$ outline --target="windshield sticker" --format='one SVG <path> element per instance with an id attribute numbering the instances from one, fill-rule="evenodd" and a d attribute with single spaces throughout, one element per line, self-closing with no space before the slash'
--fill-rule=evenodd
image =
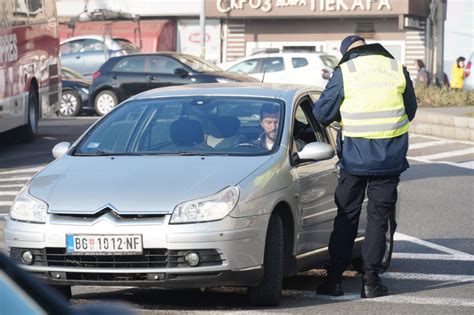
<path id="1" fill-rule="evenodd" d="M 100 143 L 96 142 L 92 142 L 88 144 L 87 148 L 90 148 L 94 149 L 99 147 Z"/>

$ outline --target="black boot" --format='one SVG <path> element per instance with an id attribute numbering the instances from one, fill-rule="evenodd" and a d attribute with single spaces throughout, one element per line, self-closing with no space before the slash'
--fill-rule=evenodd
<path id="1" fill-rule="evenodd" d="M 388 288 L 382 284 L 381 280 L 378 275 L 379 274 L 374 273 L 371 273 L 363 275 L 362 280 L 362 284 L 361 297 L 364 298 L 372 298 L 389 295 L 388 294 Z"/>
<path id="2" fill-rule="evenodd" d="M 321 295 L 340 296 L 344 295 L 344 293 L 342 283 L 342 276 L 336 276 L 329 274 L 327 278 L 317 289 L 317 294 Z"/>

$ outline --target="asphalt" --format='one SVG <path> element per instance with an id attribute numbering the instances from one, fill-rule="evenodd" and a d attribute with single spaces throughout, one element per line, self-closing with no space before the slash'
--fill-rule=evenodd
<path id="1" fill-rule="evenodd" d="M 426 108 L 418 108 L 415 118 L 410 127 L 410 132 L 423 135 L 434 136 L 455 140 L 474 141 L 474 118 L 466 116 L 467 113 L 474 112 L 474 106 L 462 106 L 458 107 Z"/>

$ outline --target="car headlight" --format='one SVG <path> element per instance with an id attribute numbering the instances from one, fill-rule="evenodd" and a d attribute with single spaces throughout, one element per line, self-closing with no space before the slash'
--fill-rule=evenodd
<path id="1" fill-rule="evenodd" d="M 216 80 L 219 83 L 226 83 L 235 82 L 237 81 L 225 78 L 221 78 L 217 77 Z"/>
<path id="2" fill-rule="evenodd" d="M 48 209 L 48 205 L 43 201 L 36 198 L 30 195 L 28 191 L 30 186 L 25 186 L 20 192 L 13 203 L 10 210 L 10 217 L 15 220 L 31 222 L 38 223 L 45 223 Z"/>
<path id="3" fill-rule="evenodd" d="M 184 202 L 176 206 L 171 217 L 170 223 L 187 223 L 200 222 L 213 221 L 222 219 L 230 213 L 235 207 L 238 201 L 240 192 L 238 187 L 229 187 L 224 189 L 216 194 L 211 196 L 190 201 Z"/>

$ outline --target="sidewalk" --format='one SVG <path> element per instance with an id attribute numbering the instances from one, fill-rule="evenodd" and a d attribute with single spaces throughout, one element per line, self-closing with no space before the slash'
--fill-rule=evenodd
<path id="1" fill-rule="evenodd" d="M 457 140 L 470 141 L 474 141 L 474 117 L 468 117 L 464 114 L 471 112 L 474 112 L 474 106 L 466 106 L 462 107 L 453 107 L 431 108 L 418 108 L 415 118 L 410 127 L 410 132 L 418 134 L 428 135 Z"/>

